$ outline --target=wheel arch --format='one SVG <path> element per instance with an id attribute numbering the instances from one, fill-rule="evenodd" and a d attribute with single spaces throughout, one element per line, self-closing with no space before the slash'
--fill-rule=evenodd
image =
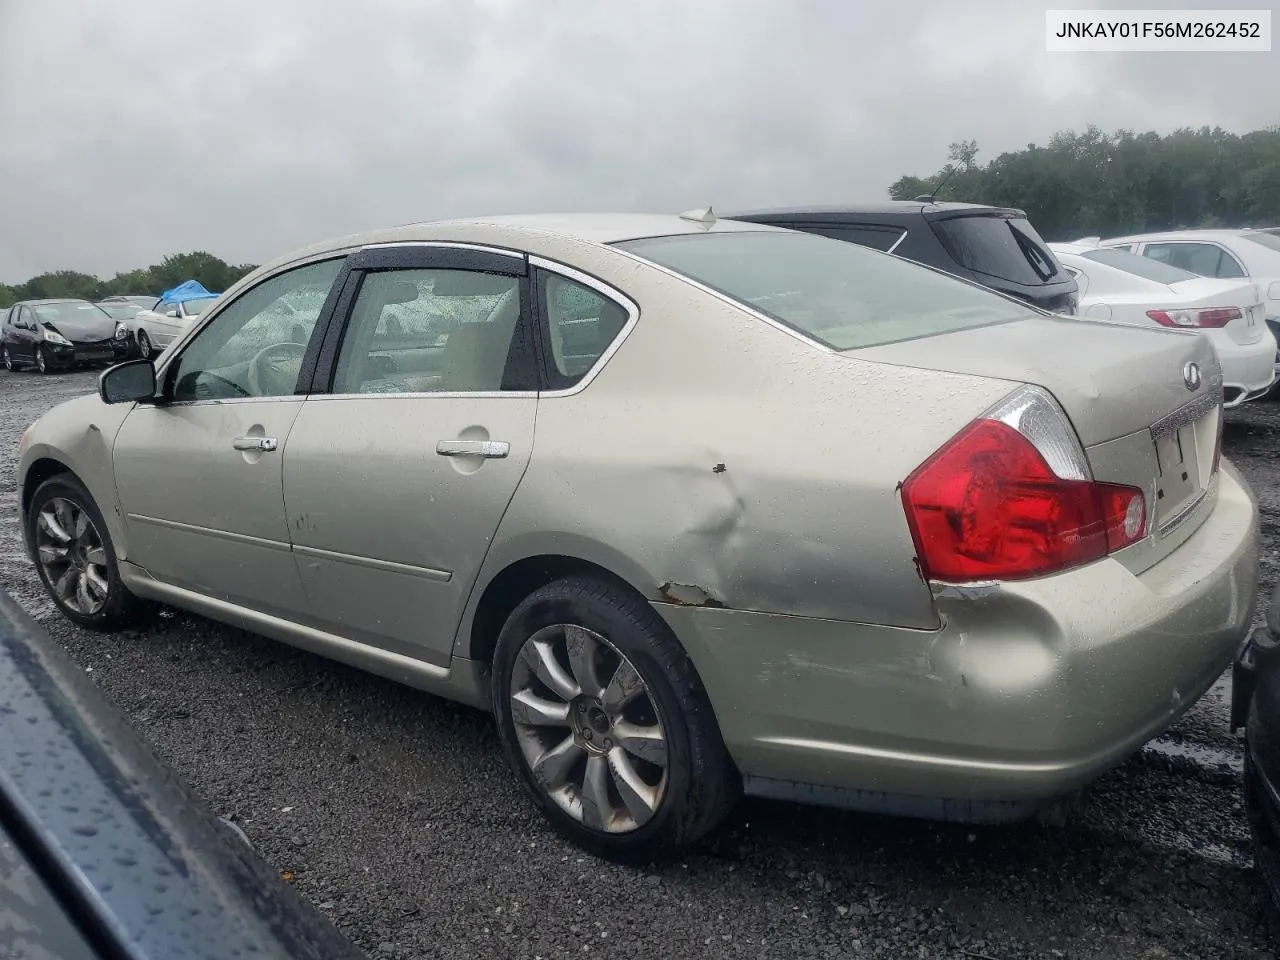
<path id="1" fill-rule="evenodd" d="M 574 575 L 590 576 L 606 581 L 635 594 L 648 603 L 661 599 L 659 587 L 639 565 L 607 546 L 578 538 L 558 539 L 554 549 L 532 550 L 504 550 L 500 558 L 491 557 L 485 566 L 485 574 L 477 580 L 455 637 L 454 654 L 486 665 L 490 663 L 500 631 L 510 613 L 525 597 L 546 584 Z M 647 591 L 641 584 L 652 584 Z"/>

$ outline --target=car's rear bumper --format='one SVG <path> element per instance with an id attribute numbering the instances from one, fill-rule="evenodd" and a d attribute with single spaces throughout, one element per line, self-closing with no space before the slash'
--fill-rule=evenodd
<path id="1" fill-rule="evenodd" d="M 1215 349 L 1222 367 L 1223 374 L 1225 406 L 1232 407 L 1266 395 L 1271 389 L 1277 379 L 1277 345 L 1269 330 L 1263 330 L 1263 336 L 1257 343 L 1245 345 L 1237 344 L 1224 336 L 1214 340 Z"/>
<path id="2" fill-rule="evenodd" d="M 1180 548 L 1137 576 L 1112 558 L 1041 580 L 984 587 L 935 589 L 942 628 L 928 631 L 730 610 L 655 604 L 683 642 L 705 684 L 731 754 L 756 791 L 782 796 L 788 783 L 797 795 L 820 801 L 977 820 L 1069 793 L 1130 754 L 1176 719 L 1224 672 L 1247 629 L 1255 600 L 1258 547 L 1257 508 L 1230 468 L 1222 471 L 1215 510 Z M 930 808 L 920 798 L 946 798 Z M 829 788 L 847 792 L 843 802 Z"/>

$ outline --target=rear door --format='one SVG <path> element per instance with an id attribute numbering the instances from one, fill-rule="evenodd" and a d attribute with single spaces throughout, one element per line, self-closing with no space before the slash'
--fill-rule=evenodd
<path id="1" fill-rule="evenodd" d="M 358 255 L 324 344 L 316 378 L 289 437 L 284 460 L 284 487 L 298 572 L 307 595 L 309 613 L 321 628 L 356 641 L 442 665 L 449 663 L 455 628 L 494 534 L 530 461 L 538 399 L 528 269 L 524 256 L 447 244 L 409 244 L 367 249 Z"/>

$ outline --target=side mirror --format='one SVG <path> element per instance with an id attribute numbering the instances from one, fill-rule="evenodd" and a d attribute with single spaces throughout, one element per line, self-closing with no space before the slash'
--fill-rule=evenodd
<path id="1" fill-rule="evenodd" d="M 100 375 L 98 385 L 99 396 L 104 403 L 111 404 L 149 400 L 155 397 L 157 389 L 156 375 L 154 366 L 150 360 L 139 359 L 124 362 L 111 367 Z"/>
<path id="2" fill-rule="evenodd" d="M 169 318 L 176 318 L 179 316 L 179 312 L 177 308 L 173 308 L 165 311 L 165 316 Z"/>

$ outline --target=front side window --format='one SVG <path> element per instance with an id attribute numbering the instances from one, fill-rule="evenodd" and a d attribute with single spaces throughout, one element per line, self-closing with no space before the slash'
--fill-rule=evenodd
<path id="1" fill-rule="evenodd" d="M 451 269 L 409 269 L 371 272 L 363 277 L 338 354 L 332 390 L 336 394 L 464 392 L 491 392 L 527 388 L 510 375 L 512 353 L 520 335 L 521 298 L 519 277 Z"/>
<path id="2" fill-rule="evenodd" d="M 181 302 L 181 312 L 183 316 L 192 318 L 201 316 L 205 312 L 217 301 L 217 297 L 203 297 Z"/>
<path id="3" fill-rule="evenodd" d="M 341 258 L 312 264 L 278 274 L 246 291 L 217 313 L 189 344 L 171 366 L 168 379 L 174 401 L 287 396 L 294 393 L 304 351 L 320 315 L 322 305 L 342 265 Z M 282 316 L 279 305 L 296 299 L 306 303 L 308 308 Z"/>
<path id="4" fill-rule="evenodd" d="M 977 286 L 896 257 L 885 257 L 860 246 L 800 232 L 751 231 L 681 235 L 628 241 L 618 246 L 700 282 L 833 349 L 850 350 L 1040 316 L 1039 312 Z"/>
<path id="5" fill-rule="evenodd" d="M 621 305 L 586 285 L 559 275 L 544 272 L 540 276 L 552 368 L 550 378 L 552 389 L 565 389 L 577 383 L 613 343 L 627 323 L 629 313 Z"/>

